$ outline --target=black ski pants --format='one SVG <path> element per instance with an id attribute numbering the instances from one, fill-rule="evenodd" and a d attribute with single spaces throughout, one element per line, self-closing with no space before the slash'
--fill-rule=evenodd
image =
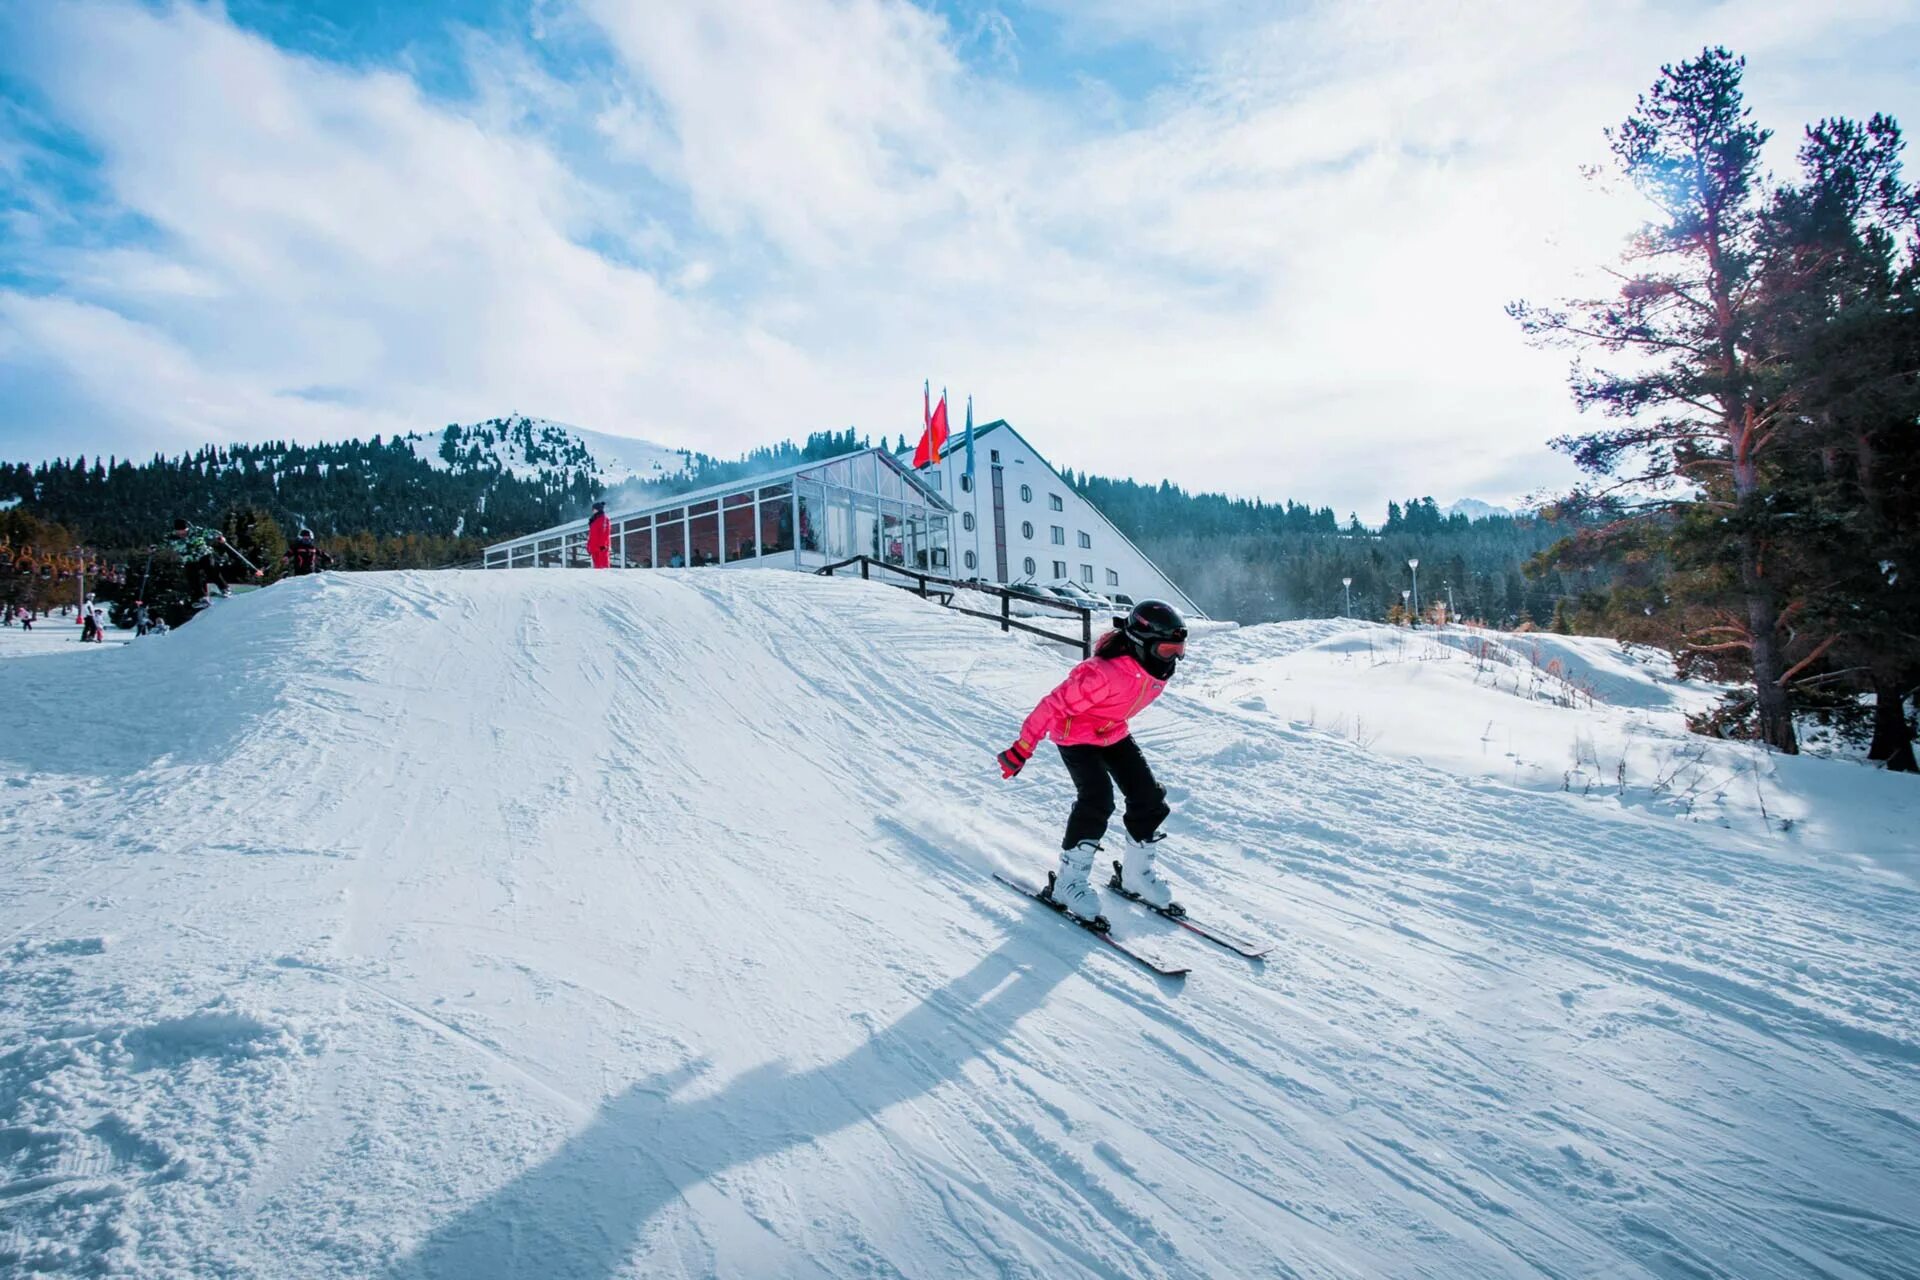
<path id="1" fill-rule="evenodd" d="M 1104 835 L 1115 808 L 1114 785 L 1116 781 L 1127 802 L 1122 822 L 1130 834 L 1143 841 L 1152 835 L 1170 814 L 1163 787 L 1159 786 L 1135 740 L 1130 736 L 1110 745 L 1060 745 L 1059 752 L 1078 793 L 1068 819 L 1062 847 L 1067 850 L 1084 841 L 1097 841 Z"/>
<path id="2" fill-rule="evenodd" d="M 216 552 L 186 563 L 191 588 L 190 594 L 195 597 L 207 596 L 210 585 L 224 587 L 228 585 L 224 569 Z"/>

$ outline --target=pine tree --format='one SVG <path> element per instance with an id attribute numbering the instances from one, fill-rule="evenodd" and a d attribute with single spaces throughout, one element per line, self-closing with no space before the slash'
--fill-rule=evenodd
<path id="1" fill-rule="evenodd" d="M 1784 591 L 1771 550 L 1783 533 L 1769 466 L 1783 426 L 1774 369 L 1756 339 L 1762 196 L 1758 156 L 1769 134 L 1754 123 L 1740 89 L 1745 60 L 1713 47 L 1694 59 L 1666 68 L 1621 127 L 1608 135 L 1620 171 L 1653 203 L 1661 216 L 1630 241 L 1617 296 L 1570 303 L 1565 310 L 1516 303 L 1509 309 L 1535 341 L 1628 357 L 1629 370 L 1576 372 L 1574 398 L 1630 425 L 1556 440 L 1585 471 L 1616 479 L 1615 488 L 1645 487 L 1677 495 L 1664 504 L 1700 506 L 1690 532 L 1724 561 L 1731 612 L 1691 647 L 1713 651 L 1739 650 L 1750 659 L 1759 737 L 1784 753 L 1798 750 L 1786 692 L 1782 618 Z"/>
<path id="2" fill-rule="evenodd" d="M 1917 772 L 1904 703 L 1920 676 L 1920 558 L 1920 286 L 1920 192 L 1900 179 L 1901 134 L 1893 119 L 1877 115 L 1866 124 L 1830 119 L 1809 128 L 1800 151 L 1803 181 L 1777 191 L 1765 223 L 1764 331 L 1779 360 L 1791 417 L 1791 465 L 1783 481 L 1803 525 L 1792 563 L 1805 582 L 1797 604 L 1801 623 L 1817 637 L 1801 668 L 1831 653 L 1845 664 L 1835 677 L 1862 670 L 1875 698 L 1874 737 L 1868 754 L 1894 770 Z"/>

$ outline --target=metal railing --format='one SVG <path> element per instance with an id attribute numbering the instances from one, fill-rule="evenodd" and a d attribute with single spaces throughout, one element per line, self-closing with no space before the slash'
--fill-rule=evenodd
<path id="1" fill-rule="evenodd" d="M 881 581 L 915 592 L 923 598 L 938 598 L 942 606 L 970 616 L 998 622 L 1003 632 L 1018 630 L 1081 649 L 1082 657 L 1093 656 L 1093 609 L 1014 590 L 1001 585 L 975 580 L 960 580 L 922 572 L 865 555 L 859 555 L 816 569 L 817 576 L 837 576 L 838 571 L 858 566 L 861 579 L 873 580 L 877 573 Z M 1012 618 L 1011 609 L 1016 601 L 1077 617 L 1081 625 L 1079 638 Z M 990 612 L 952 603 L 955 596 L 962 590 L 1000 598 L 999 612 Z"/>

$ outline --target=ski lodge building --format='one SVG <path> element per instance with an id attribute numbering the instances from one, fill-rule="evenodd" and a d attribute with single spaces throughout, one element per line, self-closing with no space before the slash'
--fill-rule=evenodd
<path id="1" fill-rule="evenodd" d="M 882 447 L 797 465 L 706 489 L 662 497 L 622 511 L 610 510 L 613 568 L 748 567 L 814 570 L 858 555 L 943 577 L 1011 584 L 1072 581 L 1103 595 L 1166 599 L 1191 617 L 1205 617 L 1195 604 L 1091 504 L 1071 489 L 1037 451 L 1002 419 L 974 429 L 975 474 L 966 476 L 966 433 L 954 436 L 941 464 L 915 472 L 904 455 Z M 485 568 L 588 567 L 585 518 L 485 548 Z"/>

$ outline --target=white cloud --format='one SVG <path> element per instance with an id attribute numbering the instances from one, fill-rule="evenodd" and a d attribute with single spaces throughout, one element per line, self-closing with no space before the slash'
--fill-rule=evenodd
<path id="1" fill-rule="evenodd" d="M 518 409 L 718 452 L 847 422 L 888 437 L 917 424 L 920 377 L 976 394 L 981 417 L 1009 416 L 1060 463 L 1380 513 L 1388 496 L 1509 498 L 1568 474 L 1543 446 L 1572 423 L 1560 357 L 1529 351 L 1499 308 L 1514 296 L 1555 297 L 1612 254 L 1638 209 L 1577 177 L 1663 61 L 1751 38 L 1753 98 L 1799 114 L 1768 120 L 1788 135 L 1811 113 L 1859 109 L 1860 84 L 1835 84 L 1832 61 L 1897 24 L 1875 5 L 1682 11 L 1653 6 L 1325 4 L 1254 24 L 1237 5 L 1174 15 L 1190 72 L 1117 118 L 1021 85 L 978 21 L 960 30 L 899 0 L 772 0 L 728 5 L 581 3 L 542 8 L 541 29 L 607 40 L 615 70 L 575 82 L 497 35 L 467 42 L 481 92 L 473 102 L 430 101 L 409 78 L 293 57 L 204 9 L 81 4 L 35 16 L 23 66 L 60 119 L 98 150 L 113 198 L 160 230 L 154 245 L 45 255 L 66 283 L 56 299 L 6 296 L 7 314 L 30 333 L 0 365 L 66 379 L 105 415 L 200 436 L 384 430 Z M 1132 40 L 1172 10 L 1116 1 L 1072 20 Z M 1913 89 L 1875 73 L 1876 107 L 1912 107 Z M 102 342 L 115 352 L 111 380 L 87 356 Z"/>
<path id="2" fill-rule="evenodd" d="M 657 156 L 670 138 L 669 172 L 686 185 L 702 214 L 723 234 L 755 230 L 804 260 L 838 260 L 950 205 L 956 194 L 929 180 L 946 161 L 948 116 L 940 100 L 957 96 L 958 67 L 939 19 L 898 0 L 742 0 L 724 5 L 671 2 L 637 6 L 612 0 L 585 0 L 583 8 L 601 23 L 615 48 L 661 110 L 641 131 L 638 152 Z"/>

